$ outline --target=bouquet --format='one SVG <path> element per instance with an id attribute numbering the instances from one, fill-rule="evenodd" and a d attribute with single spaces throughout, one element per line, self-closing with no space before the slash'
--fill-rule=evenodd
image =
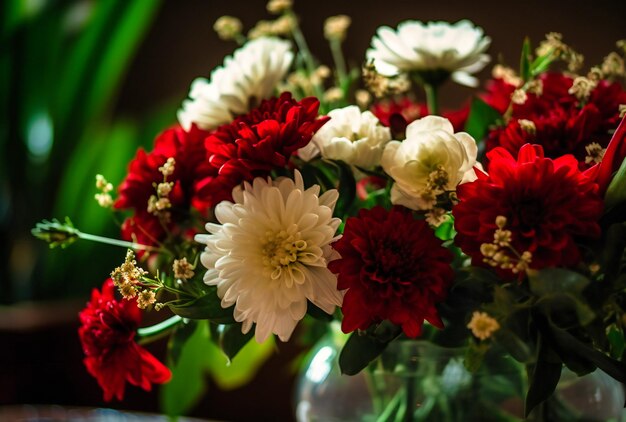
<path id="1" fill-rule="evenodd" d="M 395 28 L 380 26 L 360 67 L 348 67 L 341 50 L 351 19 L 344 15 L 327 18 L 324 29 L 335 63 L 322 66 L 308 48 L 290 0 L 270 0 L 268 9 L 277 19 L 259 22 L 244 36 L 240 20 L 225 15 L 214 24 L 220 37 L 240 44 L 208 77 L 195 80 L 178 114 L 178 123 L 157 135 L 152 151 L 138 150 L 113 198 L 113 184 L 97 174 L 95 200 L 121 217 L 121 240 L 81 232 L 69 219 L 40 222 L 32 233 L 56 248 L 84 238 L 122 246 L 127 254 L 80 314 L 80 335 L 87 369 L 103 388 L 105 400 L 123 399 L 126 382 L 145 389 L 168 382 L 184 347 L 200 338 L 214 343 L 231 360 L 250 342 L 288 341 L 297 333 L 338 320 L 348 337 L 339 359 L 342 372 L 353 376 L 368 367 L 391 343 L 419 338 L 441 345 L 467 347 L 466 366 L 475 369 L 490 349 L 500 348 L 528 368 L 527 415 L 553 393 L 564 366 L 581 376 L 600 368 L 616 380 L 626 382 L 624 329 L 626 325 L 626 141 L 625 40 L 599 64 L 583 71 L 583 57 L 553 32 L 533 50 L 529 39 L 523 43 L 519 71 L 500 63 L 492 67 L 492 78 L 481 86 L 474 74 L 488 66 L 490 38 L 468 20 L 455 23 L 407 21 Z M 475 95 L 457 110 L 440 110 L 437 89 L 449 81 L 476 88 Z M 170 335 L 167 367 L 141 344 Z M 140 329 L 142 312 L 163 312 L 162 323 Z"/>

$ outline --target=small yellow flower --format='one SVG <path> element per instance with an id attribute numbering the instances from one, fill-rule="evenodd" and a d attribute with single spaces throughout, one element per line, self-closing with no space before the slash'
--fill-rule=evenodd
<path id="1" fill-rule="evenodd" d="M 347 32 L 347 30 L 351 23 L 351 18 L 346 15 L 338 15 L 327 18 L 324 25 L 324 35 L 326 39 L 331 40 L 337 40 L 341 41 L 345 39 Z"/>
<path id="2" fill-rule="evenodd" d="M 493 335 L 492 334 L 500 328 L 499 322 L 484 312 L 474 311 L 472 317 L 470 321 L 467 325 L 467 328 L 471 330 L 473 335 L 481 340 L 485 340 Z"/>
<path id="3" fill-rule="evenodd" d="M 191 278 L 195 275 L 193 270 L 195 268 L 188 262 L 186 258 L 176 259 L 173 264 L 174 275 L 177 279 L 186 280 Z"/>
<path id="4" fill-rule="evenodd" d="M 147 290 L 142 290 L 137 296 L 137 305 L 140 309 L 144 309 L 148 307 L 150 305 L 156 302 L 156 296 L 154 291 L 146 289 Z"/>
<path id="5" fill-rule="evenodd" d="M 270 0 L 267 4 L 266 8 L 269 13 L 274 14 L 280 14 L 291 9 L 293 4 L 292 0 Z"/>
<path id="6" fill-rule="evenodd" d="M 243 27 L 242 22 L 238 18 L 231 16 L 223 16 L 218 18 L 214 24 L 213 28 L 217 33 L 219 38 L 226 41 L 232 40 L 240 35 Z"/>
<path id="7" fill-rule="evenodd" d="M 521 129 L 530 134 L 535 134 L 536 132 L 536 126 L 534 122 L 530 120 L 524 119 L 520 119 L 519 118 L 518 123 L 520 125 Z"/>

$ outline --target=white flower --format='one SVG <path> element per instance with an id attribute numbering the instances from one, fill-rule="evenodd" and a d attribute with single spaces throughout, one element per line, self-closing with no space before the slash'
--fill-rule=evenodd
<path id="1" fill-rule="evenodd" d="M 406 140 L 389 142 L 385 148 L 381 162 L 384 171 L 395 180 L 391 192 L 391 203 L 403 205 L 412 209 L 430 209 L 435 205 L 434 200 L 435 196 L 446 191 L 454 191 L 459 183 L 475 179 L 473 167 L 476 163 L 477 151 L 476 142 L 468 133 L 460 132 L 455 134 L 452 125 L 447 119 L 436 116 L 428 116 L 408 124 L 406 131 Z"/>
<path id="2" fill-rule="evenodd" d="M 193 81 L 189 94 L 189 99 L 184 101 L 178 113 L 178 119 L 184 130 L 189 130 L 194 122 L 199 127 L 206 130 L 211 130 L 223 124 L 231 122 L 235 115 L 248 113 L 250 103 L 256 103 L 271 96 L 279 83 L 283 79 L 293 60 L 293 53 L 289 42 L 275 38 L 266 37 L 252 40 L 239 49 L 231 56 L 225 58 L 223 66 L 217 68 L 212 72 L 210 80 L 199 78 Z"/>
<path id="3" fill-rule="evenodd" d="M 343 161 L 349 164 L 368 169 L 379 166 L 384 147 L 391 139 L 390 129 L 381 125 L 378 119 L 369 111 L 361 112 L 357 106 L 349 106 L 344 108 L 333 110 L 327 114 L 331 119 L 315 134 L 310 143 L 299 151 L 299 156 L 307 161 L 320 153 L 324 158 Z"/>
<path id="4" fill-rule="evenodd" d="M 379 28 L 372 40 L 372 48 L 367 51 L 367 59 L 373 59 L 378 72 L 385 75 L 390 76 L 403 72 L 419 71 L 433 71 L 442 70 L 451 73 L 452 79 L 461 84 L 471 86 L 477 86 L 478 80 L 470 75 L 479 71 L 489 62 L 489 56 L 485 53 L 491 42 L 490 38 L 484 35 L 482 28 L 474 26 L 470 21 L 463 20 L 453 24 L 442 22 L 430 22 L 426 24 L 419 21 L 406 21 L 400 24 L 397 30 L 384 26 Z"/>
<path id="5" fill-rule="evenodd" d="M 235 305 L 234 319 L 243 323 L 242 330 L 246 334 L 256 322 L 255 338 L 261 343 L 273 332 L 284 342 L 289 339 L 298 321 L 305 316 L 308 300 L 331 315 L 336 306 L 341 306 L 343 295 L 337 288 L 337 278 L 327 267 L 328 262 L 339 257 L 330 246 L 341 220 L 331 216 L 338 197 L 337 190 L 330 190 L 318 197 L 320 189 L 317 185 L 305 190 L 300 172 L 296 172 L 295 179 L 280 178 L 275 181 L 256 178 L 251 185 L 247 183 L 233 190 L 234 203 L 224 201 L 217 205 L 215 215 L 221 225 L 209 223 L 205 226 L 209 235 L 197 235 L 196 240 L 207 245 L 200 262 L 208 269 L 204 277 L 204 283 L 215 286 L 223 308 Z"/>

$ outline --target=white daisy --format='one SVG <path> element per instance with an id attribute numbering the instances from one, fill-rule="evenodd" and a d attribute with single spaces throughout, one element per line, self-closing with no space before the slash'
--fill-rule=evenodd
<path id="1" fill-rule="evenodd" d="M 488 55 L 484 54 L 491 42 L 490 38 L 484 35 L 482 28 L 476 26 L 468 20 L 463 20 L 453 24 L 446 22 L 430 22 L 426 24 L 419 21 L 406 21 L 398 25 L 397 31 L 389 27 L 384 26 L 379 28 L 372 40 L 372 48 L 367 51 L 367 57 L 374 60 L 374 65 L 379 73 L 390 76 L 400 73 L 413 71 L 420 72 L 444 71 L 450 73 L 453 80 L 461 84 L 469 86 L 476 86 L 478 82 L 476 78 L 470 75 L 483 69 L 490 59 Z"/>
<path id="2" fill-rule="evenodd" d="M 223 66 L 217 68 L 212 72 L 210 80 L 199 78 L 193 81 L 189 94 L 189 99 L 184 101 L 178 113 L 178 119 L 181 125 L 185 130 L 189 130 L 194 122 L 199 127 L 206 130 L 211 130 L 223 124 L 231 122 L 235 115 L 248 113 L 251 104 L 257 104 L 261 100 L 272 96 L 278 84 L 284 77 L 294 57 L 290 42 L 276 38 L 265 37 L 252 40 L 236 51 L 233 55 L 225 58 Z"/>
<path id="3" fill-rule="evenodd" d="M 200 262 L 208 269 L 204 277 L 204 283 L 215 286 L 223 308 L 235 305 L 234 319 L 243 323 L 242 332 L 247 333 L 256 322 L 255 337 L 261 343 L 273 332 L 284 342 L 289 339 L 298 321 L 305 316 L 308 300 L 331 315 L 336 306 L 341 306 L 343 295 L 337 288 L 336 276 L 327 268 L 328 262 L 339 257 L 330 245 L 334 240 L 341 219 L 331 217 L 339 194 L 336 190 L 330 190 L 319 196 L 319 185 L 305 189 L 301 175 L 296 170 L 295 181 L 289 178 L 270 179 L 256 178 L 252 183 L 233 189 L 234 204 L 225 200 L 216 206 L 215 214 L 220 224 L 207 223 L 206 228 L 210 235 L 196 235 L 196 241 L 207 245 Z"/>
<path id="4" fill-rule="evenodd" d="M 357 106 L 349 106 L 347 107 L 333 110 L 327 114 L 331 119 L 315 134 L 310 143 L 299 151 L 299 156 L 307 161 L 320 153 L 324 158 L 343 161 L 349 164 L 369 169 L 379 166 L 385 144 L 391 140 L 391 136 L 389 128 L 380 125 L 378 119 L 369 111 L 361 112 Z"/>

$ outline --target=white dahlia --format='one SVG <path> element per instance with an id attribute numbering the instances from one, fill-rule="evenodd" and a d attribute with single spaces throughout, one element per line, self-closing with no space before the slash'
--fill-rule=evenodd
<path id="1" fill-rule="evenodd" d="M 384 146 L 392 139 L 389 128 L 382 126 L 377 118 L 369 111 L 361 112 L 357 106 L 349 106 L 347 107 L 333 110 L 327 114 L 331 119 L 317 131 L 310 143 L 299 151 L 299 156 L 307 161 L 320 153 L 322 157 L 335 160 L 341 160 L 349 164 L 369 169 L 379 166 Z"/>
<path id="2" fill-rule="evenodd" d="M 387 26 L 380 27 L 372 40 L 372 48 L 367 51 L 367 59 L 374 60 L 374 64 L 378 72 L 389 76 L 406 72 L 431 72 L 442 71 L 451 74 L 452 79 L 461 84 L 469 86 L 476 86 L 478 82 L 476 78 L 470 75 L 483 69 L 490 59 L 488 55 L 484 54 L 491 42 L 490 38 L 484 35 L 482 28 L 476 26 L 468 20 L 463 20 L 453 24 L 446 22 L 430 22 L 426 24 L 419 21 L 406 21 L 398 25 L 397 31 Z"/>
<path id="3" fill-rule="evenodd" d="M 394 181 L 391 192 L 391 202 L 416 210 L 433 208 L 436 196 L 447 191 L 455 191 L 458 184 L 472 180 L 476 178 L 473 168 L 476 164 L 477 148 L 475 140 L 465 132 L 454 133 L 453 125 L 447 119 L 437 116 L 427 116 L 408 124 L 406 131 L 406 139 L 402 142 L 392 141 L 387 144 L 383 153 L 381 164 L 384 170 Z"/>
<path id="4" fill-rule="evenodd" d="M 185 130 L 189 130 L 194 122 L 199 127 L 206 130 L 211 130 L 223 124 L 231 122 L 235 115 L 248 113 L 250 105 L 272 96 L 278 84 L 284 77 L 294 58 L 290 42 L 275 38 L 264 37 L 247 42 L 244 46 L 235 51 L 233 55 L 225 58 L 223 66 L 216 68 L 211 74 L 210 80 L 199 78 L 193 81 L 189 94 L 189 99 L 184 101 L 178 113 L 178 119 L 181 125 Z"/>
<path id="5" fill-rule="evenodd" d="M 284 342 L 289 339 L 298 321 L 305 316 L 308 300 L 331 315 L 336 306 L 341 306 L 343 295 L 337 288 L 336 276 L 327 268 L 328 262 L 338 257 L 331 247 L 340 219 L 331 217 L 339 192 L 330 190 L 319 196 L 319 185 L 305 190 L 300 172 L 296 172 L 295 181 L 289 178 L 270 179 L 256 178 L 252 183 L 233 189 L 234 204 L 225 200 L 216 206 L 215 214 L 220 224 L 207 223 L 206 228 L 210 234 L 197 235 L 195 240 L 207 246 L 201 256 L 201 263 L 208 269 L 204 277 L 204 283 L 215 286 L 223 308 L 235 305 L 234 319 L 243 323 L 242 330 L 246 334 L 256 322 L 255 337 L 261 343 L 273 332 Z"/>

